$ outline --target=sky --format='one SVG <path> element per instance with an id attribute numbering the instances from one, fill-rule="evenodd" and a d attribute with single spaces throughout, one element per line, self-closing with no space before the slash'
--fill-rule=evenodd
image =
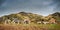
<path id="1" fill-rule="evenodd" d="M 46 16 L 52 13 L 56 12 L 60 12 L 60 0 L 0 0 L 0 16 L 8 15 L 9 14 L 16 13 L 24 11 L 25 12 L 29 12 L 39 14 L 45 16 Z"/>

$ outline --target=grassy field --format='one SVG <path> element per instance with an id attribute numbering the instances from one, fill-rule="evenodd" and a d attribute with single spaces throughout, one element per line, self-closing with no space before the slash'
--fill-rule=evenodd
<path id="1" fill-rule="evenodd" d="M 24 24 L 14 25 L 10 25 L 0 24 L 0 30 L 60 30 L 60 25 L 56 24 Z"/>

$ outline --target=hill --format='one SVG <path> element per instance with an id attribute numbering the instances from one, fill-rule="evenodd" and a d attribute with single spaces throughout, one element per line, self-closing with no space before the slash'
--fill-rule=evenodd
<path id="1" fill-rule="evenodd" d="M 51 14 L 47 15 L 49 16 L 44 16 L 32 13 L 24 12 L 19 12 L 19 13 L 7 15 L 0 17 L 0 21 L 1 25 L 3 22 L 4 24 L 6 20 L 10 20 L 11 23 L 14 19 L 16 21 L 14 22 L 21 21 L 20 23 L 23 21 L 27 20 L 33 22 L 33 23 L 37 23 L 39 21 L 46 21 L 50 22 L 48 21 L 52 19 L 53 21 L 52 17 L 53 18 L 58 22 L 60 22 L 60 13 L 58 12 Z"/>
<path id="2" fill-rule="evenodd" d="M 60 12 L 56 12 L 52 14 L 50 14 L 47 16 L 49 20 L 50 19 L 53 18 L 57 20 L 55 21 L 60 23 Z"/>
<path id="3" fill-rule="evenodd" d="M 29 19 L 31 21 L 35 21 L 33 22 L 37 21 L 42 20 L 40 19 L 44 16 L 40 15 L 39 15 L 31 13 L 23 12 L 19 12 L 19 13 L 7 15 L 0 17 L 0 23 L 3 23 L 4 21 L 9 19 L 9 20 L 13 21 L 14 19 L 18 20 L 22 20 Z"/>
<path id="4" fill-rule="evenodd" d="M 47 15 L 49 16 L 44 16 L 36 14 L 24 12 L 19 12 L 19 13 L 7 15 L 0 17 L 0 30 L 60 30 L 60 23 L 58 24 L 54 24 L 55 21 L 51 21 L 49 20 L 53 19 L 51 20 L 56 20 L 58 23 L 59 21 L 58 20 L 60 20 L 60 13 L 58 12 L 51 14 Z M 23 21 L 28 20 L 26 22 L 28 21 L 29 22 L 32 24 L 24 24 L 20 22 L 22 22 L 26 23 L 25 22 Z M 41 21 L 39 22 L 45 22 L 45 25 L 44 23 L 38 24 L 37 23 L 37 22 Z M 47 23 L 46 25 L 46 22 L 49 22 L 50 21 L 50 23 L 52 24 Z M 7 21 L 7 24 L 5 24 L 5 21 Z M 17 24 L 14 24 L 15 21 Z M 17 22 L 18 20 L 19 24 Z M 30 21 L 31 21 L 32 22 L 30 22 Z M 54 23 L 51 23 L 52 22 Z M 34 24 L 33 25 L 33 23 L 34 23 Z"/>

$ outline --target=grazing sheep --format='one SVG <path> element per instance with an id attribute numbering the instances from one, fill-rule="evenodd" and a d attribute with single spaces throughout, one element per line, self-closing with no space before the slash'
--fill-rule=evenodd
<path id="1" fill-rule="evenodd" d="M 43 22 L 43 24 L 48 24 L 50 22 Z"/>
<path id="2" fill-rule="evenodd" d="M 37 23 L 37 24 L 41 24 L 41 21 L 40 21 L 38 22 Z"/>

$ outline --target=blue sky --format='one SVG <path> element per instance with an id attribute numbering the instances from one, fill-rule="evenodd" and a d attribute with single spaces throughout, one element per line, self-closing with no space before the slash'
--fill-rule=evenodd
<path id="1" fill-rule="evenodd" d="M 9 14 L 21 12 L 21 11 L 30 12 L 43 15 L 45 16 L 52 13 L 56 12 L 60 12 L 60 0 L 0 0 L 0 16 L 8 15 Z"/>

